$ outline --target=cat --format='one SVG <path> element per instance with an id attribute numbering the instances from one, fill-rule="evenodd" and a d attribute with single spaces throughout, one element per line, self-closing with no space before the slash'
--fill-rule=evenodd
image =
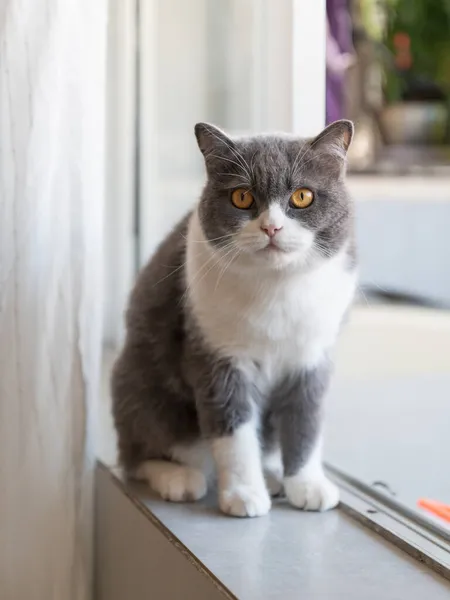
<path id="1" fill-rule="evenodd" d="M 284 492 L 290 504 L 303 510 L 326 510 L 338 505 L 339 491 L 322 469 L 322 408 L 332 369 L 330 354 L 355 292 L 357 270 L 353 229 L 353 206 L 345 185 L 346 156 L 353 134 L 353 123 L 343 120 L 331 124 L 313 140 L 284 135 L 262 135 L 233 139 L 218 128 L 204 123 L 196 124 L 195 133 L 206 167 L 206 183 L 198 204 L 165 239 L 140 274 L 130 299 L 126 320 L 127 332 L 124 347 L 112 371 L 113 413 L 118 436 L 120 462 L 129 476 L 146 481 L 162 498 L 172 501 L 196 501 L 204 496 L 214 476 L 217 480 L 219 507 L 224 513 L 241 517 L 264 516 L 271 508 L 271 496 Z"/>

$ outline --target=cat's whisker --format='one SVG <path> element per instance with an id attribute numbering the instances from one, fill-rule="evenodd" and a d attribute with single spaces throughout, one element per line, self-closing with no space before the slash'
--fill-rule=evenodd
<path id="1" fill-rule="evenodd" d="M 216 280 L 216 283 L 214 289 L 214 293 L 216 293 L 219 283 L 225 270 L 228 263 L 226 262 L 225 262 L 224 266 L 220 269 L 219 274 Z M 227 255 L 223 257 L 223 261 L 226 261 L 227 257 L 231 255 L 232 256 L 233 256 L 236 250 L 236 248 L 232 248 L 227 254 Z"/>
<path id="2" fill-rule="evenodd" d="M 371 280 L 367 280 L 370 284 L 371 285 L 375 286 L 377 288 L 382 292 L 386 294 L 390 294 L 391 292 L 385 288 L 384 288 L 375 282 L 376 281 Z"/>
<path id="3" fill-rule="evenodd" d="M 186 267 L 186 261 L 184 261 L 180 266 L 179 264 L 176 268 L 175 266 L 163 265 L 161 266 L 165 266 L 169 268 L 173 268 L 174 270 L 169 273 L 159 280 L 152 286 L 153 288 L 157 286 L 164 281 L 182 269 Z"/>
<path id="4" fill-rule="evenodd" d="M 203 280 L 210 272 L 214 268 L 219 264 L 223 257 L 219 255 L 218 259 L 202 274 L 200 278 L 198 278 L 199 272 L 203 270 L 203 267 L 207 265 L 211 260 L 213 258 L 217 258 L 217 255 L 213 254 L 199 270 L 196 274 L 194 279 L 187 287 L 185 292 L 182 297 L 180 301 L 184 301 L 193 285 L 199 285 Z"/>
<path id="5" fill-rule="evenodd" d="M 248 186 L 249 178 L 247 175 L 243 175 L 238 173 L 229 172 L 229 173 L 222 172 L 218 172 L 214 174 L 218 176 L 237 178 L 239 178 L 244 182 L 240 185 L 245 185 L 246 188 Z M 234 187 L 231 183 L 228 189 L 232 189 Z"/>
<path id="6" fill-rule="evenodd" d="M 256 155 L 256 152 L 254 152 L 251 159 L 250 164 L 250 169 L 253 180 L 256 180 L 255 171 L 255 167 L 254 163 Z"/>
<path id="7" fill-rule="evenodd" d="M 191 283 L 186 290 L 185 294 L 187 294 L 189 290 L 194 284 L 198 285 L 208 274 L 210 271 L 218 265 L 230 255 L 236 247 L 235 243 L 236 242 L 232 241 L 221 247 L 219 246 L 220 251 L 218 255 L 213 254 L 207 262 L 203 265 L 205 266 L 210 262 L 211 258 L 217 258 L 217 261 L 211 265 L 209 269 L 201 275 L 200 280 L 198 277 L 203 269 L 203 267 L 197 272 L 195 278 Z"/>
<path id="8" fill-rule="evenodd" d="M 211 253 L 210 257 L 205 261 L 195 274 L 191 282 L 187 286 L 185 291 L 180 299 L 179 304 L 181 304 L 186 298 L 192 286 L 198 284 L 203 278 L 221 259 L 220 254 L 218 258 L 217 253 Z M 231 241 L 220 248 L 222 251 L 230 248 L 234 245 L 234 241 Z M 219 259 L 205 272 L 204 273 L 204 269 L 209 265 L 211 261 L 217 258 Z M 202 274 L 201 278 L 199 279 L 200 274 Z"/>
<path id="9" fill-rule="evenodd" d="M 234 233 L 230 233 L 232 234 L 228 234 L 214 238 L 201 240 L 189 240 L 195 243 L 201 243 L 206 244 L 212 242 L 217 241 L 228 238 L 231 238 L 237 235 Z"/>
<path id="10" fill-rule="evenodd" d="M 177 267 L 171 272 L 156 282 L 152 287 L 153 288 L 154 288 L 167 279 L 179 271 L 183 268 L 184 268 L 186 263 L 183 263 Z"/>
<path id="11" fill-rule="evenodd" d="M 361 295 L 364 299 L 366 303 L 367 307 L 371 308 L 371 304 L 369 302 L 365 293 L 360 285 L 357 285 L 357 290 Z"/>
<path id="12" fill-rule="evenodd" d="M 217 279 L 214 291 L 216 292 L 220 281 L 228 268 L 229 268 L 234 261 L 239 255 L 241 253 L 241 249 L 239 247 L 235 247 L 234 249 L 235 251 L 228 263 L 225 264 L 225 265 L 219 274 L 218 278 Z"/>
<path id="13" fill-rule="evenodd" d="M 231 149 L 232 155 L 236 158 L 237 162 L 237 163 L 246 175 L 246 176 L 250 178 L 250 172 L 249 172 L 247 163 L 244 160 L 242 156 L 236 152 L 234 152 L 232 148 L 227 144 L 224 143 L 226 147 L 228 147 L 230 151 Z M 207 155 L 211 157 L 211 154 Z M 221 158 L 225 159 L 225 156 Z"/>
<path id="14" fill-rule="evenodd" d="M 183 304 L 188 295 L 190 290 L 197 281 L 198 278 L 200 274 L 215 257 L 214 255 L 211 255 L 201 266 L 197 271 L 190 282 L 191 283 L 188 283 L 184 292 L 180 298 L 178 305 Z"/>
<path id="15" fill-rule="evenodd" d="M 296 157 L 292 166 L 290 170 L 291 174 L 291 176 L 295 174 L 297 169 L 297 167 L 302 158 L 306 155 L 310 148 L 310 145 L 307 141 L 300 149 L 296 156 Z"/>
<path id="16" fill-rule="evenodd" d="M 208 153 L 205 157 L 206 159 L 210 157 L 213 157 L 219 159 L 217 160 L 222 160 L 228 162 L 235 165 L 244 172 L 246 177 L 250 180 L 251 180 L 249 173 L 246 170 L 242 165 L 234 160 L 231 159 L 226 157 L 211 153 Z"/>
<path id="17" fill-rule="evenodd" d="M 239 177 L 245 179 L 247 179 L 247 177 L 243 175 L 237 173 L 231 172 L 217 172 L 214 174 L 221 176 Z"/>

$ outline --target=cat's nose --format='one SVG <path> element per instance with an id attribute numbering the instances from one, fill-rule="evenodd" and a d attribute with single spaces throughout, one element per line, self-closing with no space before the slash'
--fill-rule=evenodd
<path id="1" fill-rule="evenodd" d="M 282 228 L 281 226 L 279 227 L 274 226 L 276 225 L 269 224 L 271 225 L 261 226 L 261 230 L 270 238 L 273 238 Z"/>

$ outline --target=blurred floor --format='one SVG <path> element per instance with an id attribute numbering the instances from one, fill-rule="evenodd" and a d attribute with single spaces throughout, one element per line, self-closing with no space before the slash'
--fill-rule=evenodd
<path id="1" fill-rule="evenodd" d="M 450 418 L 450 312 L 408 306 L 375 305 L 355 309 L 341 339 L 337 356 L 337 372 L 327 406 L 326 460 L 369 485 L 378 480 L 387 483 L 396 493 L 399 500 L 415 508 L 420 497 L 429 497 L 446 502 L 450 501 L 450 480 L 447 475 L 450 444 L 448 429 Z"/>

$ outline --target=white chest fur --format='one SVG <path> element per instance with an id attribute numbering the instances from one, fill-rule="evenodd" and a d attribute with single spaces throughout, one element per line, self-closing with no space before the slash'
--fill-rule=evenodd
<path id="1" fill-rule="evenodd" d="M 215 266 L 216 259 L 211 257 L 211 250 L 206 243 L 198 243 L 202 238 L 202 232 L 195 216 L 188 235 L 187 276 L 189 287 L 189 301 L 207 342 L 222 355 L 235 358 L 244 365 L 256 362 L 261 365 L 269 380 L 277 379 L 288 371 L 304 368 L 312 368 L 320 362 L 325 353 L 334 345 L 342 318 L 352 299 L 355 287 L 355 274 L 345 270 L 345 253 L 337 255 L 312 271 L 288 274 L 276 271 L 240 273 L 236 268 L 223 270 L 222 261 Z"/>

